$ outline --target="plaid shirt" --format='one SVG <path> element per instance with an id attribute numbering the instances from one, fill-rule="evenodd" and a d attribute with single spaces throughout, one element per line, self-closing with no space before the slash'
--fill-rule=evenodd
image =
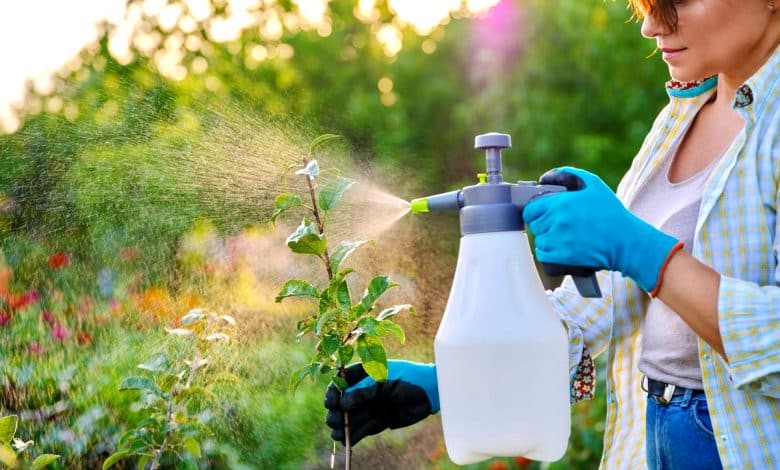
<path id="1" fill-rule="evenodd" d="M 708 345 L 699 339 L 699 360 L 719 454 L 725 469 L 780 468 L 780 273 L 777 211 L 780 201 L 780 48 L 738 91 L 734 107 L 746 122 L 743 130 L 715 166 L 705 186 L 691 254 L 721 274 L 718 302 L 719 325 L 728 364 Z M 616 272 L 601 271 L 598 277 L 604 296 L 596 300 L 580 298 L 570 279 L 548 296 L 569 330 L 572 401 L 592 398 L 594 379 L 591 357 L 607 351 L 607 415 L 601 468 L 630 469 L 645 468 L 645 421 L 646 395 L 641 391 L 639 365 L 642 329 L 649 298 L 634 282 Z M 670 102 L 660 114 L 619 187 L 616 195 L 628 206 L 693 120 L 698 110 L 715 92 L 717 77 L 692 84 L 667 83 Z"/>

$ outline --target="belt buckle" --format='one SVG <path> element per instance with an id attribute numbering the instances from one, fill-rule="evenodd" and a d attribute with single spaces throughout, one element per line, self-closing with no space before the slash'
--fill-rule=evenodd
<path id="1" fill-rule="evenodd" d="M 676 388 L 676 386 L 672 384 L 666 384 L 664 390 L 663 394 L 658 400 L 661 404 L 665 405 L 669 404 L 672 398 Z"/>
<path id="2" fill-rule="evenodd" d="M 673 396 L 676 389 L 676 386 L 672 384 L 665 384 L 664 392 L 660 397 L 656 397 L 658 402 L 663 405 L 669 404 Z M 647 375 L 643 375 L 640 388 L 645 392 L 649 392 L 648 379 Z"/>

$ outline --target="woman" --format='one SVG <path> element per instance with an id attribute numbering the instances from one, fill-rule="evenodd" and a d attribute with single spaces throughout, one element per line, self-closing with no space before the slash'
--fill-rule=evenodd
<path id="1" fill-rule="evenodd" d="M 772 468 L 780 463 L 780 244 L 777 232 L 780 176 L 780 10 L 773 0 L 629 0 L 642 21 L 642 35 L 655 40 L 673 79 L 667 84 L 670 102 L 659 116 L 615 195 L 596 175 L 566 167 L 544 175 L 541 182 L 554 183 L 562 172 L 574 173 L 584 181 L 585 189 L 540 198 L 528 205 L 522 216 L 535 238 L 538 261 L 597 268 L 604 298 L 593 300 L 580 297 L 569 279 L 548 296 L 568 328 L 573 401 L 592 396 L 592 355 L 608 352 L 607 415 L 602 468 Z M 377 385 L 354 365 L 350 383 L 358 383 L 341 397 L 331 389 L 326 400 L 334 439 L 344 438 L 339 410 L 352 410 L 358 439 L 386 428 L 409 424 L 438 409 L 436 378 L 432 366 L 400 362 L 390 364 L 390 382 Z"/>

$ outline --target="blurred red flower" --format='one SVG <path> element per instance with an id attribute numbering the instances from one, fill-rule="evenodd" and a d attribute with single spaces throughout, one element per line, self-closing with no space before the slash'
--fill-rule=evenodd
<path id="1" fill-rule="evenodd" d="M 521 468 L 526 468 L 524 467 L 530 466 L 533 461 L 527 458 L 520 456 L 519 457 L 515 457 L 514 461 L 517 466 Z"/>
<path id="2" fill-rule="evenodd" d="M 34 290 L 30 290 L 21 295 L 17 294 L 10 294 L 6 299 L 6 303 L 10 309 L 21 309 L 27 306 L 40 300 L 40 294 Z"/>
<path id="3" fill-rule="evenodd" d="M 70 334 L 66 327 L 57 323 L 52 329 L 52 337 L 56 340 L 60 341 L 64 341 Z"/>
<path id="4" fill-rule="evenodd" d="M 68 264 L 69 260 L 69 255 L 64 252 L 59 252 L 49 257 L 49 266 L 55 269 L 63 268 Z"/>
<path id="5" fill-rule="evenodd" d="M 0 311 L 0 327 L 2 327 L 6 326 L 10 323 L 11 319 L 11 315 L 8 313 L 4 311 Z"/>
<path id="6" fill-rule="evenodd" d="M 28 345 L 28 352 L 34 355 L 40 355 L 44 353 L 44 349 L 42 345 L 37 342 L 33 342 Z"/>
<path id="7" fill-rule="evenodd" d="M 90 333 L 86 331 L 79 331 L 76 336 L 77 342 L 81 345 L 88 345 L 92 344 L 92 338 Z"/>
<path id="8" fill-rule="evenodd" d="M 496 461 L 492 463 L 488 466 L 488 470 L 509 470 L 509 467 L 507 463 L 503 461 Z"/>

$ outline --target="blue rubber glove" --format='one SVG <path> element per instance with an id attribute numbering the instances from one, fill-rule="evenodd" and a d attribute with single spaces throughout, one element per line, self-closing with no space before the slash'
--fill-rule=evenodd
<path id="1" fill-rule="evenodd" d="M 650 225 L 628 211 L 608 186 L 596 175 L 576 168 L 564 167 L 547 173 L 540 178 L 541 184 L 561 184 L 562 180 L 574 175 L 582 181 L 584 188 L 577 190 L 557 193 L 532 200 L 523 210 L 523 219 L 535 238 L 535 252 L 537 260 L 541 262 L 619 271 L 634 280 L 644 290 L 653 295 L 666 262 L 670 255 L 682 246 L 681 242 Z"/>
<path id="2" fill-rule="evenodd" d="M 346 379 L 348 386 L 343 395 L 332 382 L 325 394 L 325 406 L 328 410 L 326 424 L 332 428 L 331 436 L 335 441 L 345 442 L 344 423 L 343 412 L 349 413 L 351 443 L 355 444 L 365 437 L 378 433 L 388 428 L 394 429 L 411 425 L 440 410 L 436 371 L 435 364 L 422 364 L 405 361 L 391 360 L 388 363 L 388 377 L 386 382 L 377 382 L 367 375 L 361 363 L 354 364 L 346 368 Z"/>

